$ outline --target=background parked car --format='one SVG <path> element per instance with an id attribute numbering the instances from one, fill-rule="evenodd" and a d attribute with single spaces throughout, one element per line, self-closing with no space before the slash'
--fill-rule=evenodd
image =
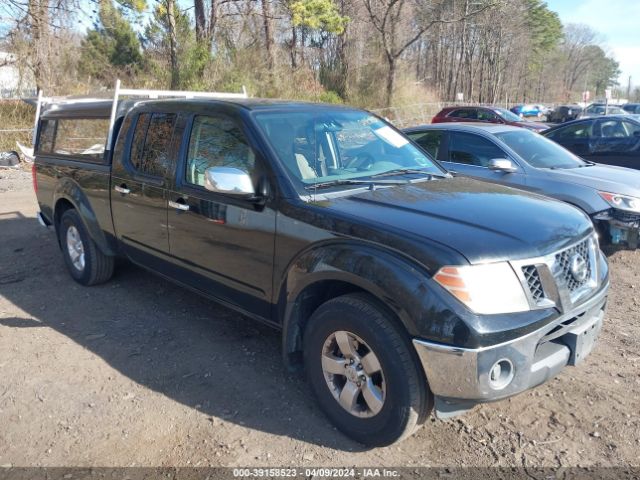
<path id="1" fill-rule="evenodd" d="M 564 123 L 568 121 L 576 119 L 583 110 L 579 105 L 561 105 L 552 110 L 551 110 L 547 116 L 547 120 L 550 122 L 559 123 Z"/>
<path id="2" fill-rule="evenodd" d="M 629 113 L 634 114 L 640 114 L 640 103 L 630 103 L 622 106 L 623 110 L 624 110 Z"/>
<path id="3" fill-rule="evenodd" d="M 403 131 L 416 143 L 451 170 L 472 177 L 536 192 L 562 200 L 578 207 L 590 216 L 601 234 L 601 239 L 616 244 L 625 243 L 632 248 L 637 248 L 640 228 L 640 172 L 586 162 L 548 139 L 523 129 L 500 125 L 442 124 L 410 128 Z"/>
<path id="4" fill-rule="evenodd" d="M 525 128 L 536 131 L 543 131 L 549 127 L 544 124 L 526 121 L 509 111 L 503 108 L 488 106 L 482 107 L 448 107 L 443 109 L 432 119 L 432 123 L 463 122 L 481 122 L 510 125 Z"/>
<path id="5" fill-rule="evenodd" d="M 523 105 L 517 105 L 510 109 L 511 112 L 523 118 L 528 117 L 538 117 L 536 118 L 541 119 L 548 113 L 548 109 L 542 105 L 536 104 L 525 104 Z"/>
<path id="6" fill-rule="evenodd" d="M 578 120 L 554 127 L 544 132 L 545 136 L 571 151 L 575 154 L 587 160 L 599 163 L 636 169 L 640 169 L 640 116 L 627 114 L 623 116 L 608 116 Z"/>
<path id="7" fill-rule="evenodd" d="M 604 115 L 624 115 L 628 113 L 619 106 L 611 105 L 607 105 L 603 103 L 593 103 L 587 107 L 579 114 L 577 118 L 589 118 L 596 117 Z"/>

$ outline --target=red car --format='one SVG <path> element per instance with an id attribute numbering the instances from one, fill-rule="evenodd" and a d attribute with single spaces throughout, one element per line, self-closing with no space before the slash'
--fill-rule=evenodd
<path id="1" fill-rule="evenodd" d="M 535 131 L 540 132 L 550 127 L 541 123 L 532 122 L 524 120 L 515 114 L 505 109 L 497 107 L 447 107 L 442 110 L 432 119 L 432 123 L 457 122 L 481 122 L 502 124 L 526 128 Z"/>

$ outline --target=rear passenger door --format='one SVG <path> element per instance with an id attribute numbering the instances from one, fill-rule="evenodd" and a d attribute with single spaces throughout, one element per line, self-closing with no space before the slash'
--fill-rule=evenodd
<path id="1" fill-rule="evenodd" d="M 176 185 L 169 195 L 169 214 L 168 221 L 172 261 L 179 267 L 181 280 L 197 290 L 240 308 L 250 314 L 266 318 L 270 317 L 275 229 L 275 212 L 269 200 L 263 205 L 229 194 L 211 192 L 205 188 L 205 170 L 211 167 L 235 167 L 249 174 L 257 192 L 259 183 L 266 180 L 265 164 L 252 145 L 240 119 L 223 114 L 195 115 L 187 128 L 181 157 L 176 174 Z"/>
<path id="2" fill-rule="evenodd" d="M 526 184 L 525 176 L 520 166 L 505 152 L 497 145 L 489 139 L 473 133 L 452 131 L 449 134 L 449 141 L 447 157 L 443 164 L 447 168 L 453 171 L 482 180 L 487 180 L 492 182 L 517 186 Z M 519 170 L 514 173 L 508 173 L 492 171 L 488 168 L 490 161 L 495 159 L 509 159 Z"/>
<path id="3" fill-rule="evenodd" d="M 132 126 L 124 124 L 115 149 L 111 189 L 112 210 L 115 232 L 122 244 L 127 255 L 136 262 L 159 271 L 164 270 L 164 262 L 169 250 L 169 243 L 167 221 L 167 190 L 168 176 L 174 164 L 175 150 L 173 139 L 177 118 L 176 113 L 143 112 L 130 119 Z"/>

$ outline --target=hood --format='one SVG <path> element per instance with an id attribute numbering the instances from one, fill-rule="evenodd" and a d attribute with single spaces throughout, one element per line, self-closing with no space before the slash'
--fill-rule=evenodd
<path id="1" fill-rule="evenodd" d="M 513 122 L 513 124 L 521 127 L 530 129 L 531 130 L 541 131 L 546 130 L 551 127 L 542 123 L 534 122 L 522 121 L 520 122 Z"/>
<path id="2" fill-rule="evenodd" d="M 580 185 L 590 187 L 600 191 L 605 191 L 611 193 L 615 193 L 632 196 L 640 198 L 640 171 L 621 167 L 596 164 L 597 165 L 579 168 L 553 170 L 552 174 L 554 178 Z"/>
<path id="3" fill-rule="evenodd" d="M 394 237 L 419 239 L 435 242 L 455 250 L 472 263 L 530 258 L 548 254 L 563 248 L 585 236 L 592 230 L 591 222 L 587 216 L 577 209 L 559 201 L 507 187 L 462 177 L 457 177 L 384 188 L 353 195 L 326 199 L 321 202 L 322 206 L 343 215 L 348 215 L 352 222 L 357 219 L 373 224 L 377 231 L 387 232 L 378 240 L 387 243 L 389 247 L 394 247 Z"/>

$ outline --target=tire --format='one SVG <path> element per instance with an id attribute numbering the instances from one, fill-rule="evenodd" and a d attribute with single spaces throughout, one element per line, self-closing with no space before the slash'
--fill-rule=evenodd
<path id="1" fill-rule="evenodd" d="M 304 356 L 306 373 L 320 407 L 338 429 L 351 438 L 367 446 L 386 446 L 410 436 L 417 426 L 425 421 L 433 406 L 433 398 L 422 369 L 407 335 L 388 312 L 371 297 L 361 294 L 350 294 L 327 301 L 316 310 L 310 318 L 304 333 Z M 343 346 L 350 346 L 354 364 L 349 363 L 348 357 L 339 346 L 338 338 Z M 338 401 L 342 394 L 357 391 L 356 395 L 344 395 L 349 410 Z M 330 370 L 337 371 L 344 367 L 344 374 L 325 373 Z M 357 389 L 353 373 L 362 386 Z M 323 357 L 329 358 L 326 366 Z M 365 376 L 358 378 L 358 371 Z M 361 362 L 363 370 L 357 368 Z M 373 353 L 374 358 L 366 355 Z M 345 344 L 345 338 L 351 340 Z"/>
<path id="2" fill-rule="evenodd" d="M 58 226 L 58 238 L 66 265 L 72 278 L 79 283 L 86 286 L 94 285 L 105 282 L 111 278 L 114 268 L 114 257 L 103 254 L 89 235 L 77 211 L 72 208 L 64 212 Z"/>

